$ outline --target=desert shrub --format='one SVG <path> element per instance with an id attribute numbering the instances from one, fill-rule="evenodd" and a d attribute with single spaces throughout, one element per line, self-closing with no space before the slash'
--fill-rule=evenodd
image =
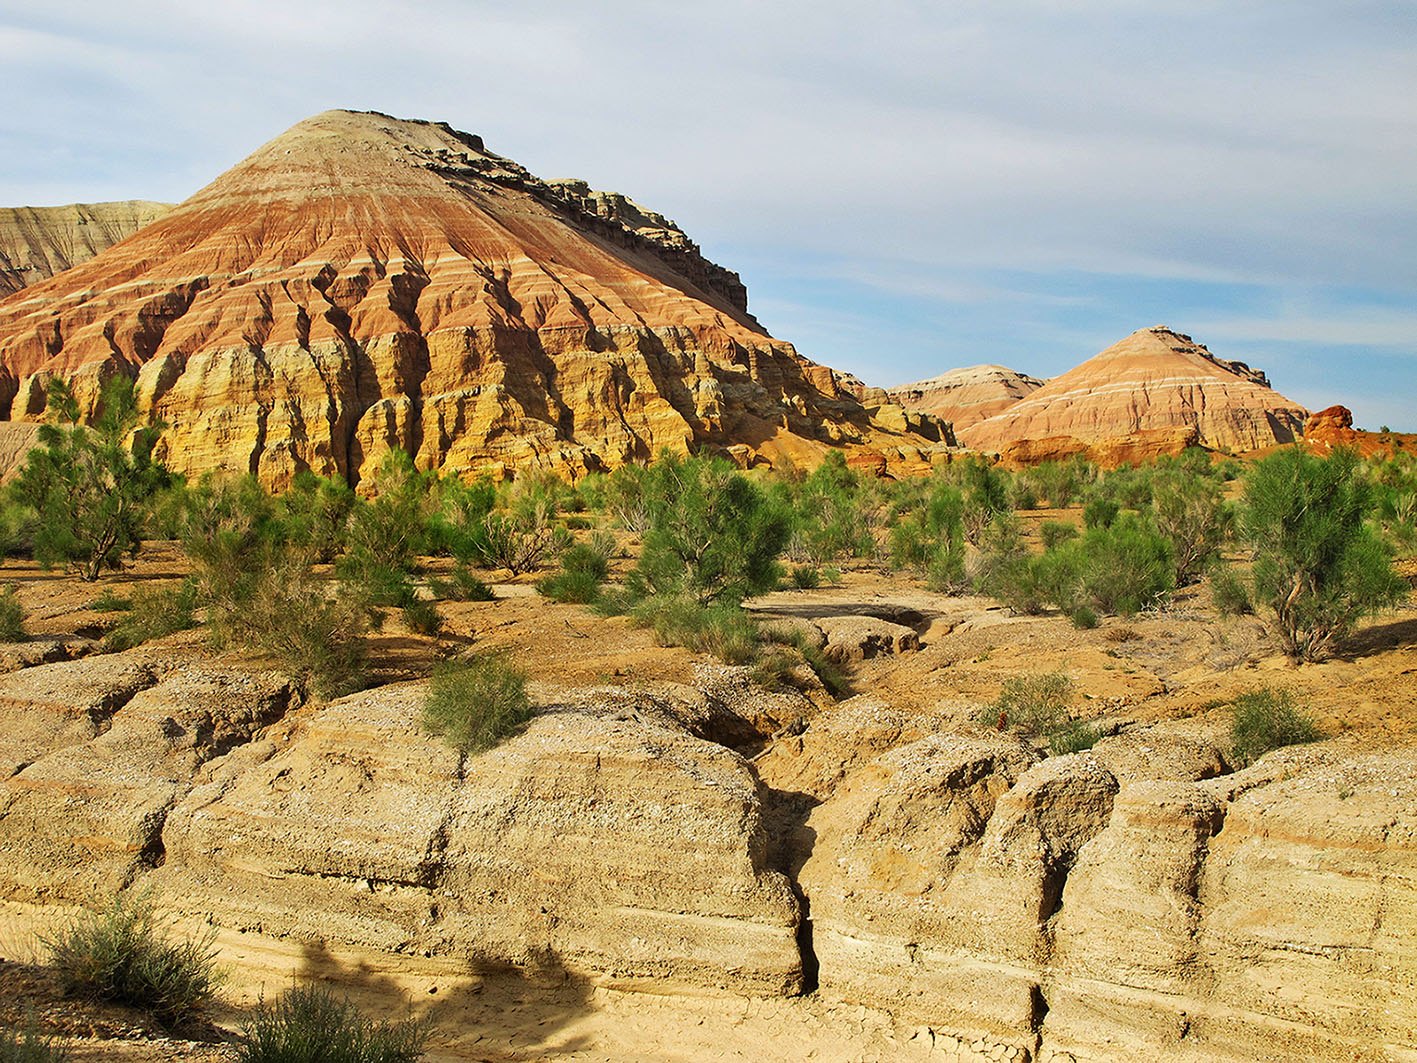
<path id="1" fill-rule="evenodd" d="M 583 543 L 571 546 L 562 553 L 560 571 L 538 582 L 538 591 L 545 596 L 559 602 L 568 603 L 589 603 L 594 601 L 599 594 L 601 585 L 609 575 L 609 564 L 604 552 L 592 544 Z"/>
<path id="2" fill-rule="evenodd" d="M 1180 463 L 1158 468 L 1152 480 L 1152 519 L 1157 530 L 1171 545 L 1176 585 L 1183 586 L 1196 582 L 1219 553 L 1220 548 L 1229 535 L 1234 523 L 1233 508 L 1224 501 L 1222 483 L 1213 477 L 1196 475 Z"/>
<path id="3" fill-rule="evenodd" d="M 425 731 L 442 737 L 462 753 L 475 754 L 492 748 L 521 729 L 535 714 L 526 691 L 526 675 L 501 654 L 482 653 L 461 660 L 441 662 L 431 675 L 422 715 Z"/>
<path id="4" fill-rule="evenodd" d="M 1210 593 L 1213 606 L 1222 616 L 1239 616 L 1253 613 L 1253 604 L 1245 582 L 1232 566 L 1222 563 L 1217 563 L 1212 566 L 1210 573 Z"/>
<path id="5" fill-rule="evenodd" d="M 0 493 L 0 555 L 7 556 L 32 555 L 34 550 L 34 533 L 38 515 L 31 506 L 14 497 L 14 488 Z"/>
<path id="6" fill-rule="evenodd" d="M 893 568 L 913 568 L 922 574 L 933 589 L 948 591 L 962 589 L 965 584 L 963 513 L 963 498 L 959 490 L 938 479 L 931 485 L 929 493 L 915 511 L 899 519 L 890 532 L 890 555 Z"/>
<path id="7" fill-rule="evenodd" d="M 760 643 L 758 628 L 751 616 L 732 601 L 706 605 L 691 597 L 666 595 L 643 598 L 634 605 L 630 614 L 637 624 L 651 628 L 660 644 L 683 646 L 696 652 L 709 653 L 728 664 L 747 664 L 755 659 Z"/>
<path id="8" fill-rule="evenodd" d="M 1296 704 L 1292 691 L 1266 687 L 1242 695 L 1234 700 L 1234 719 L 1232 727 L 1232 758 L 1237 766 L 1246 766 L 1267 752 L 1284 746 L 1318 741 L 1324 736 L 1308 715 Z"/>
<path id="9" fill-rule="evenodd" d="M 1084 525 L 1089 529 L 1103 529 L 1111 527 L 1120 513 L 1120 504 L 1114 499 L 1106 497 L 1099 497 L 1092 499 L 1085 504 L 1083 512 Z"/>
<path id="10" fill-rule="evenodd" d="M 416 597 L 401 608 L 401 617 L 406 627 L 414 633 L 427 636 L 437 636 L 442 629 L 443 619 L 434 602 L 426 599 Z"/>
<path id="11" fill-rule="evenodd" d="M 527 494 L 513 499 L 509 508 L 490 514 L 484 524 L 484 538 L 478 547 L 481 560 L 490 567 L 505 568 L 514 576 L 539 569 L 546 561 L 570 545 L 571 540 L 568 531 L 556 522 L 557 513 L 553 499 Z"/>
<path id="12" fill-rule="evenodd" d="M 0 642 L 17 642 L 26 638 L 26 621 L 27 613 L 17 594 L 14 585 L 5 585 L 0 591 Z"/>
<path id="13" fill-rule="evenodd" d="M 1039 528 L 1040 536 L 1045 550 L 1050 550 L 1079 536 L 1079 531 L 1074 524 L 1063 521 L 1044 521 Z"/>
<path id="14" fill-rule="evenodd" d="M 1277 632 L 1288 655 L 1301 662 L 1319 659 L 1362 618 L 1403 599 L 1407 586 L 1392 568 L 1389 549 L 1367 522 L 1372 507 L 1368 482 L 1357 474 L 1357 457 L 1342 450 L 1323 460 L 1294 447 L 1271 456 L 1255 465 L 1246 481 L 1242 517 L 1243 532 L 1254 551 L 1253 584 L 1255 602 L 1272 611 Z"/>
<path id="15" fill-rule="evenodd" d="M 866 517 L 861 480 L 857 473 L 849 468 L 842 451 L 830 450 L 820 465 L 798 483 L 779 481 L 785 507 L 791 511 L 791 532 L 785 552 L 791 560 L 819 564 L 839 558 L 868 555 L 876 548 L 870 522 Z"/>
<path id="16" fill-rule="evenodd" d="M 144 896 L 125 900 L 119 897 L 102 913 L 87 913 L 41 941 L 51 952 L 51 962 L 65 993 L 91 996 L 140 1008 L 169 1026 L 182 1022 L 213 996 L 220 980 L 213 943 L 214 934 L 173 942 L 157 923 L 151 902 Z"/>
<path id="17" fill-rule="evenodd" d="M 1099 619 L 1094 609 L 1087 605 L 1077 605 L 1069 612 L 1069 619 L 1074 627 L 1081 630 L 1095 629 L 1098 625 Z"/>
<path id="18" fill-rule="evenodd" d="M 1152 482 L 1155 466 L 1123 466 L 1105 474 L 1092 485 L 1088 492 L 1091 499 L 1105 498 L 1116 502 L 1120 509 L 1142 510 L 1150 505 L 1152 497 Z"/>
<path id="19" fill-rule="evenodd" d="M 793 586 L 799 589 L 816 589 L 822 584 L 822 570 L 814 565 L 795 565 L 790 572 L 790 580 Z"/>
<path id="20" fill-rule="evenodd" d="M 776 586 L 781 570 L 777 560 L 785 546 L 791 529 L 788 514 L 725 461 L 706 457 L 680 458 L 665 452 L 648 470 L 644 485 L 649 520 L 639 561 L 626 583 L 635 597 L 661 596 L 693 598 L 701 604 L 733 603 Z"/>
<path id="21" fill-rule="evenodd" d="M 491 601 L 496 597 L 490 587 L 463 562 L 456 562 L 446 578 L 434 578 L 429 580 L 429 586 L 436 598 L 451 601 Z"/>
<path id="22" fill-rule="evenodd" d="M 435 472 L 418 472 L 407 452 L 392 449 L 382 462 L 373 480 L 374 497 L 356 501 L 349 513 L 345 534 L 346 550 L 335 566 L 340 578 L 363 599 L 368 609 L 384 606 L 407 608 L 416 601 L 412 581 L 417 557 L 430 548 L 430 526 L 437 507 Z"/>
<path id="23" fill-rule="evenodd" d="M 197 586 L 194 580 L 188 579 L 181 582 L 177 587 L 143 588 L 136 590 L 122 619 L 104 637 L 105 648 L 112 651 L 120 651 L 197 626 Z"/>
<path id="24" fill-rule="evenodd" d="M 842 583 L 842 573 L 841 569 L 835 566 L 826 566 L 821 569 L 821 579 L 823 584 L 827 586 L 836 586 Z"/>
<path id="25" fill-rule="evenodd" d="M 92 611 L 107 613 L 129 611 L 133 606 L 133 599 L 118 596 L 111 587 L 106 589 L 88 605 Z"/>
<path id="26" fill-rule="evenodd" d="M 1174 587 L 1175 574 L 1169 543 L 1139 518 L 1120 518 L 1110 527 L 1092 529 L 1078 541 L 1082 591 L 1091 604 L 1105 613 L 1129 616 L 1163 599 Z"/>
<path id="27" fill-rule="evenodd" d="M 792 685 L 791 673 L 799 659 L 813 672 L 824 688 L 834 697 L 841 697 L 851 693 L 849 677 L 842 667 L 802 632 L 789 626 L 768 624 L 759 629 L 762 642 L 772 647 L 788 648 L 792 653 L 762 654 L 754 674 L 760 684 L 771 689 L 783 685 Z"/>
<path id="28" fill-rule="evenodd" d="M 34 511 L 33 548 L 35 559 L 42 565 L 67 564 L 84 580 L 95 581 L 104 569 L 120 567 L 123 555 L 135 555 L 140 546 L 144 520 L 143 503 L 167 483 L 167 471 L 151 457 L 160 432 L 157 427 L 139 427 L 132 381 L 120 376 L 110 380 L 103 388 L 98 415 L 91 427 L 81 426 L 79 406 L 70 388 L 56 377 L 50 381 L 46 414 L 52 419 L 39 428 L 38 446 L 30 451 L 13 488 L 16 498 Z"/>
<path id="29" fill-rule="evenodd" d="M 1074 503 L 1098 477 L 1098 469 L 1079 456 L 1063 461 L 1046 462 L 1021 474 L 1039 495 L 1048 499 L 1050 505 L 1055 508 L 1066 508 Z"/>
<path id="30" fill-rule="evenodd" d="M 32 1018 L 21 1029 L 0 1029 L 0 1063 L 66 1063 L 70 1058 L 69 1052 L 56 1037 L 44 1034 Z"/>
<path id="31" fill-rule="evenodd" d="M 206 604 L 209 638 L 219 648 L 234 646 L 263 654 L 304 688 L 328 699 L 357 690 L 364 684 L 368 621 L 367 601 L 356 595 L 328 593 L 328 585 L 313 574 L 306 556 L 284 545 L 265 544 L 245 557 L 247 567 L 239 580 L 227 583 L 225 576 L 213 579 L 205 563 L 193 564 L 199 599 Z"/>
<path id="32" fill-rule="evenodd" d="M 950 466 L 950 474 L 959 484 L 962 499 L 961 524 L 965 538 L 971 545 L 980 546 L 985 531 L 997 515 L 1009 511 L 1009 476 L 983 458 L 972 456 Z"/>
<path id="33" fill-rule="evenodd" d="M 650 517 L 650 504 L 645 489 L 648 474 L 645 466 L 629 464 L 615 470 L 595 485 L 599 492 L 601 506 L 620 526 L 633 533 L 642 532 L 648 528 Z"/>
<path id="34" fill-rule="evenodd" d="M 425 549 L 431 554 L 449 555 L 464 563 L 485 559 L 487 550 L 485 521 L 496 507 L 498 496 L 497 487 L 486 478 L 466 484 L 456 479 L 446 479 L 438 481 L 436 505 L 427 517 Z"/>
<path id="35" fill-rule="evenodd" d="M 290 488 L 274 499 L 275 518 L 282 525 L 285 538 L 293 544 L 306 551 L 316 563 L 331 563 L 345 547 L 349 521 L 358 503 L 353 491 L 343 480 L 317 476 L 306 469 L 295 476 Z"/>
<path id="36" fill-rule="evenodd" d="M 335 997 L 328 988 L 315 986 L 294 986 L 272 1002 L 262 1001 L 241 1028 L 236 1057 L 242 1063 L 413 1063 L 423 1056 L 428 1034 L 427 1026 L 417 1021 L 381 1022 L 369 1019 L 346 999 Z"/>
<path id="37" fill-rule="evenodd" d="M 1030 511 L 1040 508 L 1040 500 L 1036 486 L 1032 480 L 1024 476 L 1015 475 L 1010 483 L 1008 503 L 1012 509 L 1022 511 Z"/>
<path id="38" fill-rule="evenodd" d="M 1047 736 L 1049 749 L 1055 756 L 1081 752 L 1092 748 L 1102 736 L 1102 731 L 1094 724 L 1080 720 L 1072 720 L 1054 727 Z"/>
<path id="39" fill-rule="evenodd" d="M 981 711 L 980 722 L 987 726 L 1016 731 L 1026 736 L 1044 735 L 1068 721 L 1068 710 L 1073 698 L 1073 682 L 1063 672 L 1052 672 L 1012 676 L 1005 680 L 998 699 Z"/>
<path id="40" fill-rule="evenodd" d="M 973 562 L 973 581 L 977 591 L 1000 599 L 1016 611 L 1030 614 L 1040 612 L 1043 604 L 1033 579 L 1033 567 L 1022 537 L 1021 523 L 1011 511 L 996 515 L 981 538 L 981 552 Z"/>

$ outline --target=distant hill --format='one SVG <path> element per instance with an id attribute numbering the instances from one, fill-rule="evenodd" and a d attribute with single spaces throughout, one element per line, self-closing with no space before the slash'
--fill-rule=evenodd
<path id="1" fill-rule="evenodd" d="M 168 212 L 171 205 L 144 201 L 120 201 L 92 204 L 77 204 L 65 206 L 0 208 L 0 297 L 87 261 Z"/>

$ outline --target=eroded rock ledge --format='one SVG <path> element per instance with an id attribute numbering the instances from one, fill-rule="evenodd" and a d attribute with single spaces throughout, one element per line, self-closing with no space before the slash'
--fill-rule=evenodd
<path id="1" fill-rule="evenodd" d="M 1079 1060 L 1381 1059 L 1412 1052 L 1417 1019 L 1417 784 L 1405 754 L 1357 753 L 1339 742 L 1275 753 L 1234 775 L 1205 741 L 1161 728 L 1103 739 L 1091 752 L 1047 759 L 1009 735 L 952 733 L 862 696 L 814 716 L 809 704 L 751 696 L 739 680 L 691 689 L 538 689 L 543 711 L 525 733 L 486 755 L 463 759 L 417 729 L 418 683 L 387 685 L 321 706 L 301 704 L 279 676 L 138 651 L 27 667 L 0 678 L 4 775 L 0 791 L 0 898 L 42 904 L 91 903 L 126 887 L 153 885 L 176 911 L 249 936 L 428 962 L 555 964 L 605 985 L 771 997 L 800 993 L 809 972 L 823 998 L 880 1009 L 919 1024 L 933 1058 Z M 727 744 L 770 731 L 781 737 L 751 762 Z"/>

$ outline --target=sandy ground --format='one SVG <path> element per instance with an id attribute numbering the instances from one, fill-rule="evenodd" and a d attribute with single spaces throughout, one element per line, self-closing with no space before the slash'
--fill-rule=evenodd
<path id="1" fill-rule="evenodd" d="M 251 1006 L 301 978 L 330 982 L 382 1016 L 422 1015 L 435 1025 L 428 1058 L 436 1060 L 777 1061 L 911 1060 L 942 1057 L 930 1029 L 896 1024 L 888 1015 L 815 997 L 761 1000 L 719 996 L 668 997 L 587 982 L 565 971 L 471 971 L 434 959 L 339 955 L 294 943 L 228 935 L 218 942 L 232 973 L 208 1024 L 175 1037 L 127 1009 L 62 999 L 50 974 L 36 964 L 35 930 L 59 914 L 7 905 L 0 915 L 0 1025 L 18 1026 L 30 1015 L 42 1028 L 72 1040 L 74 1060 L 234 1060 L 231 1038 Z M 1081 714 L 1120 728 L 1176 718 L 1219 740 L 1229 726 L 1228 699 L 1261 685 L 1290 685 L 1328 733 L 1363 748 L 1417 745 L 1417 604 L 1369 620 L 1327 663 L 1294 668 L 1256 617 L 1219 618 L 1201 587 L 1182 590 L 1165 608 L 1128 619 L 1108 618 L 1094 631 L 1077 631 L 1062 616 L 1016 617 L 987 599 L 945 597 L 878 567 L 862 565 L 847 573 L 839 587 L 774 593 L 751 604 L 765 616 L 869 614 L 907 621 L 922 637 L 919 652 L 862 661 L 850 676 L 855 695 L 960 723 L 995 696 L 1008 675 L 1062 669 L 1081 695 Z M 542 682 L 569 685 L 693 680 L 694 654 L 656 645 L 651 633 L 581 607 L 548 604 L 526 579 L 498 585 L 495 603 L 444 603 L 445 632 L 436 640 L 410 634 L 394 618 L 374 640 L 375 683 L 424 676 L 436 659 L 473 647 L 506 647 Z M 97 613 L 88 606 L 105 588 L 120 596 L 183 576 L 182 556 L 172 544 L 153 544 L 134 567 L 92 585 L 24 564 L 6 563 L 2 579 L 14 583 L 30 614 L 31 640 L 98 636 L 120 615 Z M 184 633 L 173 644 L 203 654 L 197 633 Z"/>

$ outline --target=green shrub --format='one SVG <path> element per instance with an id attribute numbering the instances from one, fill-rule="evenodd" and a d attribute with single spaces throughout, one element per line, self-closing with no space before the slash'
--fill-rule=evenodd
<path id="1" fill-rule="evenodd" d="M 1362 618 L 1398 602 L 1406 595 L 1407 585 L 1393 569 L 1387 546 L 1367 523 L 1372 511 L 1370 486 L 1358 473 L 1358 459 L 1352 452 L 1339 450 L 1327 459 L 1317 458 L 1297 447 L 1278 452 L 1255 465 L 1246 479 L 1242 520 L 1244 533 L 1255 554 L 1253 581 L 1255 601 L 1273 612 L 1277 632 L 1288 655 L 1299 661 L 1319 660 Z"/>
<path id="2" fill-rule="evenodd" d="M 30 451 L 13 486 L 15 497 L 34 511 L 33 547 L 35 559 L 42 565 L 67 564 L 85 581 L 95 581 L 103 569 L 120 567 L 123 555 L 135 555 L 141 544 L 144 503 L 167 483 L 168 472 L 151 457 L 159 435 L 158 427 L 140 427 L 132 380 L 118 375 L 103 387 L 98 415 L 91 427 L 81 426 L 79 405 L 69 387 L 58 378 L 50 379 L 47 412 L 51 420 L 39 427 L 38 446 Z"/>
<path id="3" fill-rule="evenodd" d="M 1239 616 L 1253 613 L 1253 604 L 1244 581 L 1232 566 L 1221 563 L 1212 566 L 1210 574 L 1210 592 L 1213 605 L 1222 616 Z"/>
<path id="4" fill-rule="evenodd" d="M 704 605 L 690 597 L 652 596 L 637 601 L 630 613 L 637 624 L 651 628 L 662 645 L 683 646 L 696 652 L 708 653 L 729 664 L 747 664 L 755 659 L 761 642 L 757 626 L 751 616 L 735 603 Z"/>
<path id="5" fill-rule="evenodd" d="M 317 476 L 308 470 L 301 470 L 295 477 L 289 489 L 275 498 L 275 518 L 281 525 L 286 539 L 309 553 L 313 561 L 324 564 L 332 562 L 346 546 L 350 518 L 358 504 L 357 496 L 344 480 Z"/>
<path id="6" fill-rule="evenodd" d="M 962 498 L 961 523 L 965 539 L 972 545 L 980 545 L 986 530 L 998 515 L 1009 512 L 1009 475 L 981 457 L 972 456 L 949 466 L 949 473 L 960 485 Z"/>
<path id="7" fill-rule="evenodd" d="M 120 651 L 197 626 L 195 613 L 197 602 L 197 586 L 195 581 L 189 578 L 176 587 L 142 588 L 136 590 L 125 615 L 104 637 L 105 648 L 111 651 Z"/>
<path id="8" fill-rule="evenodd" d="M 443 620 L 434 602 L 420 598 L 415 598 L 401 608 L 401 616 L 406 627 L 414 633 L 427 636 L 437 636 L 442 628 Z"/>
<path id="9" fill-rule="evenodd" d="M 571 542 L 569 533 L 556 522 L 557 511 L 548 499 L 525 496 L 515 500 L 510 509 L 488 515 L 484 525 L 484 537 L 478 548 L 481 560 L 490 567 L 505 568 L 514 576 L 540 569 L 548 558 L 567 548 Z"/>
<path id="10" fill-rule="evenodd" d="M 821 579 L 823 583 L 828 586 L 837 586 L 841 584 L 842 580 L 842 572 L 840 568 L 833 566 L 827 566 L 821 569 Z"/>
<path id="11" fill-rule="evenodd" d="M 1232 758 L 1237 766 L 1242 767 L 1251 763 L 1268 751 L 1285 746 L 1317 741 L 1325 737 L 1308 715 L 1297 705 L 1290 690 L 1265 687 L 1242 695 L 1235 700 L 1232 730 Z"/>
<path id="12" fill-rule="evenodd" d="M 330 598 L 327 584 L 314 576 L 305 557 L 284 548 L 255 558 L 257 564 L 238 596 L 208 602 L 209 631 L 218 646 L 235 645 L 268 657 L 302 687 L 323 698 L 334 698 L 361 688 L 365 681 L 368 618 L 366 602 L 340 592 Z"/>
<path id="13" fill-rule="evenodd" d="M 1003 720 L 1003 727 L 1027 736 L 1043 735 L 1068 722 L 1068 710 L 1073 698 L 1073 683 L 1063 672 L 1015 675 L 1005 680 L 999 698 L 980 713 L 980 723 L 995 728 Z"/>
<path id="14" fill-rule="evenodd" d="M 626 584 L 635 597 L 691 597 L 701 604 L 734 603 L 775 587 L 781 571 L 777 561 L 790 534 L 790 517 L 758 488 L 726 462 L 708 457 L 679 458 L 665 452 L 648 470 L 644 485 L 649 520 L 639 561 Z"/>
<path id="15" fill-rule="evenodd" d="M 428 1034 L 427 1026 L 417 1021 L 377 1022 L 365 1017 L 349 1000 L 337 998 L 327 988 L 297 986 L 288 990 L 273 1002 L 262 1001 L 242 1027 L 236 1057 L 243 1063 L 412 1063 L 422 1057 Z"/>
<path id="16" fill-rule="evenodd" d="M 540 581 L 537 586 L 540 593 L 558 602 L 587 604 L 594 601 L 599 594 L 601 585 L 610 573 L 605 543 L 596 544 L 576 544 L 564 551 L 561 558 L 561 569 L 556 573 Z"/>
<path id="17" fill-rule="evenodd" d="M 1079 531 L 1074 524 L 1063 521 L 1044 521 L 1040 526 L 1040 535 L 1045 550 L 1051 550 L 1079 536 Z"/>
<path id="18" fill-rule="evenodd" d="M 1081 752 L 1092 748 L 1102 736 L 1101 729 L 1087 721 L 1071 720 L 1052 729 L 1048 735 L 1048 747 L 1055 756 Z"/>
<path id="19" fill-rule="evenodd" d="M 1111 527 L 1119 515 L 1121 507 L 1116 500 L 1106 497 L 1097 497 L 1087 502 L 1084 507 L 1083 516 L 1085 526 L 1089 529 L 1103 529 Z"/>
<path id="20" fill-rule="evenodd" d="M 69 1052 L 57 1038 L 43 1033 L 32 1018 L 23 1029 L 0 1029 L 0 1063 L 66 1063 L 70 1058 Z"/>
<path id="21" fill-rule="evenodd" d="M 933 589 L 949 592 L 961 590 L 966 586 L 963 516 L 965 502 L 959 490 L 945 482 L 938 480 L 931 485 L 929 493 L 917 510 L 899 520 L 890 531 L 891 564 L 896 568 L 912 568 L 924 575 L 929 586 Z"/>
<path id="22" fill-rule="evenodd" d="M 0 589 L 0 642 L 19 642 L 27 637 L 25 622 L 27 613 L 17 594 L 14 585 L 7 585 Z"/>
<path id="23" fill-rule="evenodd" d="M 833 449 L 810 474 L 799 481 L 779 480 L 777 485 L 791 516 L 791 533 L 786 549 L 789 559 L 820 564 L 837 558 L 868 555 L 875 550 L 875 543 L 864 502 L 864 489 L 860 476 L 846 464 L 845 454 Z"/>
<path id="24" fill-rule="evenodd" d="M 483 653 L 462 660 L 439 663 L 432 674 L 423 708 L 423 726 L 428 732 L 442 737 L 461 752 L 471 754 L 488 750 L 519 730 L 534 716 L 534 710 L 526 692 L 526 675 L 501 654 Z"/>
<path id="25" fill-rule="evenodd" d="M 133 599 L 120 597 L 115 594 L 112 588 L 105 588 L 103 592 L 89 604 L 89 609 L 96 612 L 124 612 L 133 608 Z"/>
<path id="26" fill-rule="evenodd" d="M 1159 467 L 1153 478 L 1152 497 L 1152 519 L 1158 533 L 1170 543 L 1174 566 L 1176 585 L 1183 586 L 1196 582 L 1219 553 L 1234 524 L 1233 508 L 1224 501 L 1222 483 L 1213 477 L 1196 475 L 1179 463 Z"/>
<path id="27" fill-rule="evenodd" d="M 490 601 L 496 599 L 492 589 L 463 562 L 457 562 L 450 571 L 447 579 L 437 578 L 429 579 L 429 587 L 438 599 L 454 601 Z"/>
<path id="28" fill-rule="evenodd" d="M 1069 617 L 1072 624 L 1075 628 L 1082 630 L 1095 629 L 1100 621 L 1095 610 L 1086 605 L 1078 605 L 1071 610 Z"/>
<path id="29" fill-rule="evenodd" d="M 1080 572 L 1083 592 L 1095 607 L 1107 613 L 1129 616 L 1160 601 L 1174 588 L 1175 572 L 1169 544 L 1143 521 L 1134 517 L 1120 518 L 1109 527 L 1090 529 L 1080 541 Z"/>
<path id="30" fill-rule="evenodd" d="M 169 941 L 158 925 L 149 899 L 141 897 L 127 900 L 119 898 L 103 913 L 87 913 L 57 932 L 40 940 L 51 952 L 51 961 L 65 994 L 87 995 L 143 1009 L 168 1026 L 182 1022 L 213 996 L 220 980 L 213 945 L 214 933 L 180 942 Z"/>
<path id="31" fill-rule="evenodd" d="M 791 584 L 798 589 L 816 589 L 821 585 L 822 579 L 821 569 L 814 565 L 799 565 L 793 567 L 790 573 Z"/>

